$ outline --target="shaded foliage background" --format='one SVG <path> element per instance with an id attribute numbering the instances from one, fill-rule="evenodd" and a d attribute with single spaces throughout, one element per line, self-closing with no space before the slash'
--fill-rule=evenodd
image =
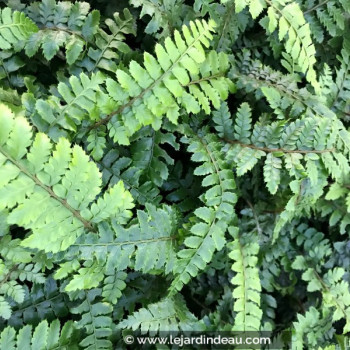
<path id="1" fill-rule="evenodd" d="M 149 0 L 72 2 L 0 0 L 0 317 L 1 329 L 0 348 L 37 349 L 106 349 L 123 346 L 123 335 L 131 331 L 153 335 L 165 330 L 213 330 L 270 331 L 278 339 L 286 329 L 292 336 L 283 341 L 294 349 L 342 349 L 350 324 L 349 264 L 350 196 L 350 36 L 350 6 L 347 0 Z"/>

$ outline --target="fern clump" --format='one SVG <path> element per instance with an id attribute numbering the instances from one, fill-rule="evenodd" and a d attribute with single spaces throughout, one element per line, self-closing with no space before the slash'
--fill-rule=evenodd
<path id="1" fill-rule="evenodd" d="M 334 350 L 345 348 L 350 326 L 350 46 L 350 7 L 347 0 L 125 0 L 110 2 L 103 0 L 89 2 L 1 0 L 0 5 L 0 349 L 124 349 L 150 337 L 157 349 L 171 336 L 217 335 L 221 332 L 268 337 L 279 344 L 270 348 Z"/>

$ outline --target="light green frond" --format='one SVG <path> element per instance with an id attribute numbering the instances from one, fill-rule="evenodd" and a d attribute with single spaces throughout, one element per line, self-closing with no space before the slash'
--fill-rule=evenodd
<path id="1" fill-rule="evenodd" d="M 23 13 L 18 11 L 11 12 L 13 11 L 9 8 L 5 8 L 0 11 L 0 50 L 6 50 L 11 49 L 21 41 L 27 40 L 30 36 L 38 31 L 38 27 Z"/>
<path id="2" fill-rule="evenodd" d="M 68 274 L 75 273 L 66 288 L 67 291 L 90 289 L 98 286 L 105 276 L 111 280 L 114 273 L 114 271 L 122 271 L 131 268 L 137 271 L 149 272 L 153 270 L 163 270 L 167 274 L 172 271 L 175 258 L 173 243 L 174 237 L 173 237 L 176 220 L 175 213 L 170 210 L 170 207 L 165 206 L 161 209 L 156 209 L 152 204 L 146 204 L 147 212 L 139 210 L 137 212 L 138 221 L 127 229 L 113 221 L 111 225 L 103 224 L 99 226 L 99 235 L 93 234 L 81 236 L 71 248 L 72 253 L 83 261 L 85 261 L 82 266 L 75 260 L 62 263 L 54 277 L 58 279 L 66 278 Z"/>
<path id="3" fill-rule="evenodd" d="M 160 330 L 163 335 L 169 331 L 174 332 L 200 330 L 201 326 L 196 318 L 187 308 L 182 297 L 178 295 L 172 298 L 168 297 L 156 303 L 148 305 L 147 308 L 143 308 L 129 316 L 129 317 L 118 324 L 118 328 L 123 329 L 128 328 L 134 331 L 140 329 L 142 334 L 156 335 Z"/>
<path id="4" fill-rule="evenodd" d="M 102 216 L 100 211 L 108 207 L 114 208 L 112 217 L 122 222 L 129 217 L 129 211 L 132 207 L 131 195 L 124 190 L 122 183 L 116 185 L 94 204 L 90 207 L 90 203 L 94 201 L 101 189 L 101 178 L 96 165 L 91 162 L 80 147 L 76 146 L 71 148 L 66 139 L 60 139 L 57 145 L 51 144 L 46 135 L 39 133 L 34 136 L 30 126 L 26 120 L 20 117 L 15 118 L 10 110 L 2 104 L 0 114 L 0 122 L 3 127 L 0 133 L 0 159 L 4 174 L 2 178 L 0 190 L 1 196 L 0 207 L 9 209 L 8 223 L 16 224 L 32 230 L 33 234 L 29 235 L 23 242 L 24 246 L 55 252 L 67 249 L 85 230 L 95 231 L 94 224 L 106 220 L 108 211 L 104 211 Z M 43 238 L 47 244 L 42 244 Z"/>
<path id="5" fill-rule="evenodd" d="M 309 25 L 305 19 L 302 11 L 298 3 L 293 1 L 277 0 L 241 0 L 236 3 L 236 12 L 241 12 L 247 5 L 254 20 L 267 8 L 267 15 L 259 23 L 265 28 L 268 33 L 273 33 L 278 27 L 278 35 L 279 41 L 285 40 L 284 46 L 286 51 L 297 63 L 301 70 L 305 75 L 307 80 L 318 90 L 319 86 L 314 66 L 316 62 L 315 56 L 316 50 L 311 38 L 311 33 Z"/>
<path id="6" fill-rule="evenodd" d="M 55 95 L 47 100 L 40 99 L 36 101 L 35 107 L 37 112 L 44 123 L 45 127 L 40 128 L 45 132 L 47 129 L 53 140 L 57 141 L 61 134 L 58 130 L 53 129 L 52 126 L 56 125 L 60 128 L 67 130 L 76 130 L 76 125 L 80 125 L 84 119 L 95 119 L 98 112 L 96 106 L 97 94 L 104 80 L 104 75 L 99 72 L 95 74 L 93 72 L 90 77 L 83 73 L 78 76 L 80 77 L 72 76 L 67 83 L 58 83 L 57 90 L 61 97 L 62 102 Z"/>
<path id="7" fill-rule="evenodd" d="M 128 72 L 121 70 L 117 70 L 116 75 L 117 81 L 108 78 L 106 82 L 108 93 L 118 106 L 117 110 L 95 124 L 94 127 L 104 124 L 108 124 L 109 132 L 114 141 L 123 144 L 129 144 L 128 138 L 143 126 L 151 124 L 156 130 L 160 127 L 163 117 L 167 117 L 171 122 L 176 123 L 182 106 L 189 113 L 197 113 L 202 109 L 209 115 L 211 108 L 210 103 L 216 108 L 220 108 L 221 100 L 226 99 L 233 84 L 224 75 L 229 66 L 227 55 L 213 51 L 206 55 L 204 48 L 209 47 L 209 42 L 212 38 L 214 27 L 213 22 L 198 21 L 190 23 L 189 27 L 183 26 L 181 34 L 175 30 L 174 41 L 168 37 L 163 45 L 157 44 L 155 48 L 156 57 L 145 52 L 143 66 L 132 60 Z"/>
<path id="8" fill-rule="evenodd" d="M 26 350 L 29 349 L 35 350 L 52 349 L 70 349 L 74 350 L 78 349 L 77 332 L 76 328 L 73 322 L 71 321 L 66 322 L 61 330 L 59 320 L 55 320 L 50 324 L 45 320 L 41 322 L 34 328 L 30 325 L 26 325 L 18 331 L 11 327 L 6 327 L 0 334 L 0 349 Z"/>

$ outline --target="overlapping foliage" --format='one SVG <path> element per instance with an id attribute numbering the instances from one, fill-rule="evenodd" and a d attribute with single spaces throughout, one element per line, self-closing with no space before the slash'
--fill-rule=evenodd
<path id="1" fill-rule="evenodd" d="M 273 338 L 282 337 L 287 349 L 342 349 L 350 326 L 350 246 L 350 35 L 350 7 L 347 0 L 139 0 L 75 2 L 48 0 L 41 1 L 1 0 L 0 5 L 0 349 L 108 349 L 125 347 L 122 336 L 129 333 L 154 335 L 170 331 L 270 331 Z"/>

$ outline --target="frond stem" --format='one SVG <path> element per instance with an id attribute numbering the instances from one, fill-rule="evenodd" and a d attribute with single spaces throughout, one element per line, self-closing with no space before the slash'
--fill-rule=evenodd
<path id="1" fill-rule="evenodd" d="M 304 15 L 309 13 L 324 5 L 330 1 L 328 0 L 323 1 L 322 3 L 318 4 L 311 8 L 307 10 L 303 13 Z"/>
<path id="2" fill-rule="evenodd" d="M 291 153 L 300 153 L 304 154 L 313 153 L 319 154 L 333 152 L 335 151 L 335 148 L 330 149 L 318 150 L 290 150 L 282 148 L 276 148 L 260 147 L 250 144 L 245 144 L 236 140 L 220 139 L 223 141 L 227 143 L 233 144 L 237 144 L 243 147 L 259 150 L 270 153 L 276 152 Z"/>

